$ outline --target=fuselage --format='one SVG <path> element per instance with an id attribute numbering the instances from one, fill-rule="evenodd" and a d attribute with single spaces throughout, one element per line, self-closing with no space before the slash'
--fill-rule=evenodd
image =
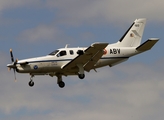
<path id="1" fill-rule="evenodd" d="M 68 71 L 64 71 L 62 70 L 62 66 L 66 64 L 78 56 L 77 51 L 79 50 L 83 50 L 84 52 L 86 48 L 79 47 L 77 48 L 63 48 L 56 50 L 48 55 L 40 57 L 26 59 L 20 60 L 17 63 L 17 72 L 22 73 L 29 73 L 34 75 L 49 74 L 56 75 L 54 74 L 58 73 L 66 75 L 72 75 L 77 74 L 78 70 L 79 69 L 73 69 Z M 129 57 L 134 55 L 138 53 L 135 48 L 136 47 L 113 47 L 110 45 L 108 45 L 104 50 L 104 55 L 98 61 L 94 66 L 92 69 L 94 69 L 105 66 L 110 65 L 108 66 L 113 66 L 117 64 L 127 60 Z"/>

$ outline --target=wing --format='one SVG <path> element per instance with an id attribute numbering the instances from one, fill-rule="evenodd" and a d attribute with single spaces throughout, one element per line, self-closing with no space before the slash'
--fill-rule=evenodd
<path id="1" fill-rule="evenodd" d="M 81 64 L 83 66 L 84 70 L 89 71 L 91 70 L 94 65 L 102 56 L 104 52 L 104 50 L 108 44 L 109 43 L 94 43 L 84 51 L 84 54 L 80 55 L 79 55 L 71 61 L 70 62 L 63 66 L 62 65 L 62 69 L 67 70 L 71 69 L 76 68 L 78 64 Z"/>

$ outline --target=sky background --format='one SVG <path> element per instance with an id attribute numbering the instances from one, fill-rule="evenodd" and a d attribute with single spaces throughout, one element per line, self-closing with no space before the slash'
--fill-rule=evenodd
<path id="1" fill-rule="evenodd" d="M 163 120 L 164 116 L 163 112 L 164 110 L 164 63 L 164 58 L 163 54 L 164 48 L 164 14 L 163 16 L 164 7 L 163 6 L 164 2 L 160 0 L 139 0 L 135 1 L 127 0 L 122 1 L 114 0 L 30 0 L 0 0 L 0 74 L 0 120 L 29 120 L 33 119 L 44 120 L 53 120 L 57 119 L 64 120 L 71 120 L 75 119 L 80 120 L 110 120 Z M 11 47 L 15 58 L 21 59 L 40 56 L 48 54 L 54 50 L 63 47 L 67 44 L 71 47 L 75 47 L 79 46 L 86 47 L 95 42 L 106 42 L 113 43 L 118 41 L 126 31 L 136 18 L 147 18 L 147 22 L 144 33 L 142 42 L 143 42 L 152 37 L 160 38 L 160 40 L 151 50 L 136 56 L 123 63 L 113 67 L 112 68 L 108 67 L 97 69 L 97 74 L 93 71 L 86 73 L 85 79 L 81 80 L 76 76 L 63 77 L 63 80 L 66 84 L 65 88 L 62 89 L 58 87 L 56 77 L 42 76 L 38 76 L 34 77 L 35 86 L 31 88 L 28 84 L 30 77 L 28 74 L 17 74 L 17 82 L 14 82 L 14 75 L 12 71 L 8 72 L 6 65 L 11 62 L 9 51 Z"/>

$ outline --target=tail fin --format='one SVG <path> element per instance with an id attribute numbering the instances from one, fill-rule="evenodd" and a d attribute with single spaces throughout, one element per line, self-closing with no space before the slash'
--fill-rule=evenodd
<path id="1" fill-rule="evenodd" d="M 134 22 L 127 31 L 121 38 L 118 42 L 119 46 L 122 47 L 136 47 L 140 45 L 142 37 L 146 22 L 146 19 L 144 18 L 140 19 L 136 19 Z"/>

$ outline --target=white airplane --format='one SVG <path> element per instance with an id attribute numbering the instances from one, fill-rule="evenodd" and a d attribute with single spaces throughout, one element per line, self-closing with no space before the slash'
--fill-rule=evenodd
<path id="1" fill-rule="evenodd" d="M 66 85 L 65 84 L 62 79 L 62 76 L 77 75 L 82 80 L 85 76 L 85 71 L 88 72 L 91 70 L 96 70 L 98 68 L 106 66 L 110 66 L 111 67 L 127 60 L 132 56 L 136 55 L 151 49 L 159 39 L 157 38 L 151 38 L 142 44 L 141 45 L 141 41 L 144 29 L 146 23 L 146 19 L 142 18 L 144 19 L 136 19 L 127 31 L 121 38 L 118 42 L 113 44 L 105 43 L 94 43 L 87 47 L 68 48 L 66 44 L 65 48 L 58 49 L 45 56 L 39 57 L 20 60 L 16 59 L 15 61 L 13 55 L 11 48 L 10 51 L 11 59 L 12 63 L 7 65 L 8 68 L 14 70 L 15 79 L 16 79 L 15 70 L 19 73 L 29 73 L 31 77 L 30 79 L 29 86 L 34 86 L 33 77 L 36 75 L 48 75 L 52 77 L 55 76 L 57 77 L 57 83 L 61 89 L 62 88 Z"/>

